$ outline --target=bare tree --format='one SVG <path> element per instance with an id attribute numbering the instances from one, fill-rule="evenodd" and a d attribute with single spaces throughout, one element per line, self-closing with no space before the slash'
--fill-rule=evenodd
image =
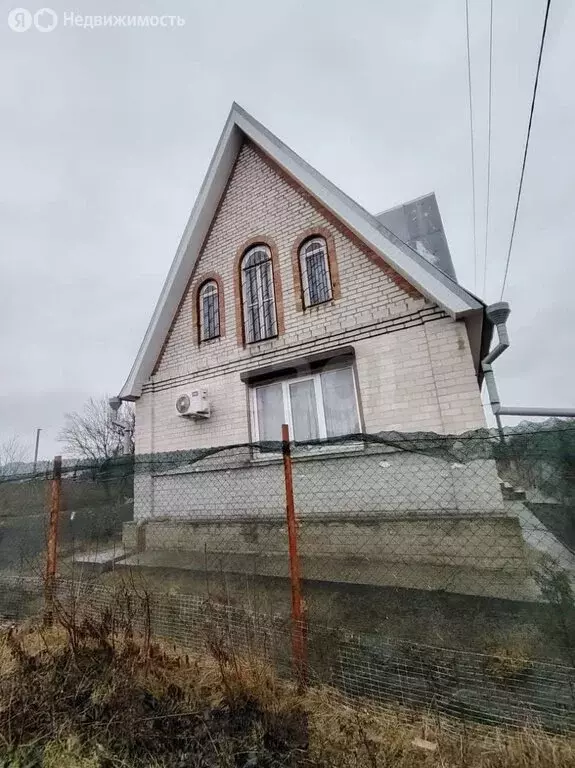
<path id="1" fill-rule="evenodd" d="M 17 473 L 20 465 L 26 461 L 28 453 L 28 449 L 15 434 L 0 444 L 0 479 Z"/>
<path id="2" fill-rule="evenodd" d="M 127 436 L 130 442 L 130 452 L 133 452 L 133 435 L 135 420 L 134 408 L 125 402 L 113 417 L 109 405 L 107 396 L 99 398 L 90 398 L 85 404 L 81 412 L 73 412 L 65 414 L 65 424 L 58 436 L 58 440 L 63 444 L 65 452 L 72 456 L 96 461 L 114 457 L 123 453 L 123 448 Z"/>

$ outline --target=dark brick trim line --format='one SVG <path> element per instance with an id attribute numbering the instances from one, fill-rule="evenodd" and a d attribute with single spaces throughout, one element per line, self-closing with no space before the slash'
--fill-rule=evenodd
<path id="1" fill-rule="evenodd" d="M 217 377 L 224 372 L 231 373 L 252 368 L 257 360 L 264 362 L 269 359 L 288 362 L 292 359 L 302 354 L 301 350 L 312 350 L 316 346 L 320 347 L 328 340 L 335 346 L 339 343 L 348 345 L 371 337 L 375 337 L 431 322 L 448 318 L 447 314 L 442 310 L 432 307 L 383 321 L 358 329 L 344 331 L 324 337 L 294 345 L 286 349 L 269 351 L 264 352 L 256 356 L 245 358 L 228 363 L 166 378 L 160 381 L 147 383 L 143 388 L 143 392 L 168 390 L 195 380 L 199 378 L 206 379 Z"/>

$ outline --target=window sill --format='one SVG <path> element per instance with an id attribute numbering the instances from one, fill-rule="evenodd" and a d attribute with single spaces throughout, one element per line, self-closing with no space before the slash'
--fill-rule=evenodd
<path id="1" fill-rule="evenodd" d="M 267 342 L 274 341 L 280 337 L 279 333 L 274 333 L 273 336 L 265 336 L 260 339 L 251 339 L 253 340 L 245 339 L 244 342 L 244 347 L 252 347 L 256 344 L 266 344 Z"/>
<path id="2" fill-rule="evenodd" d="M 316 302 L 312 304 L 306 304 L 304 300 L 303 305 L 303 312 L 309 312 L 319 308 L 324 307 L 327 305 L 335 305 L 335 298 L 331 297 L 322 301 Z"/>
<path id="3" fill-rule="evenodd" d="M 260 454 L 256 453 L 249 457 L 238 457 L 236 461 L 221 465 L 187 464 L 167 469 L 151 470 L 150 474 L 154 477 L 169 477 L 202 473 L 228 473 L 238 471 L 244 471 L 248 468 L 258 466 L 277 465 L 282 463 L 283 457 L 280 451 Z M 311 446 L 307 448 L 303 446 L 292 447 L 292 458 L 295 463 L 302 463 L 310 461 L 320 461 L 326 459 L 342 459 L 347 457 L 351 454 L 357 454 L 365 450 L 365 444 L 361 442 L 352 442 L 344 444 Z"/>
<path id="4" fill-rule="evenodd" d="M 344 444 L 303 446 L 292 446 L 291 458 L 296 462 L 322 459 L 327 457 L 332 458 L 343 458 L 348 455 L 364 451 L 364 442 L 351 442 Z M 254 453 L 251 459 L 251 463 L 255 465 L 280 463 L 283 459 L 282 453 L 271 452 L 269 453 Z"/>

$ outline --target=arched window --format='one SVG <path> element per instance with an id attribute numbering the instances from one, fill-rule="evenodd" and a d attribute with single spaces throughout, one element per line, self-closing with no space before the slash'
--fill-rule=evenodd
<path id="1" fill-rule="evenodd" d="M 300 265 L 304 303 L 306 307 L 329 301 L 332 297 L 332 290 L 327 251 L 327 245 L 325 239 L 321 237 L 315 237 L 304 242 L 299 251 Z"/>
<path id="2" fill-rule="evenodd" d="M 215 280 L 208 280 L 201 288 L 199 292 L 199 307 L 200 341 L 205 341 L 216 338 L 220 336 L 220 328 L 219 305 L 218 286 Z"/>
<path id="3" fill-rule="evenodd" d="M 255 342 L 275 336 L 277 332 L 277 326 L 273 280 L 273 273 L 271 252 L 266 245 L 257 245 L 249 250 L 244 256 L 241 263 L 241 273 L 245 331 L 245 338 L 248 343 Z"/>

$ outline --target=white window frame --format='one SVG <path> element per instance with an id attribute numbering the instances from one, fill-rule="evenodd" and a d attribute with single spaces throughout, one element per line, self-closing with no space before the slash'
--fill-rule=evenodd
<path id="1" fill-rule="evenodd" d="M 220 314 L 220 307 L 219 286 L 215 280 L 208 280 L 201 288 L 199 294 L 199 305 L 198 309 L 200 328 L 200 342 L 206 342 L 220 337 L 220 325 L 221 321 Z M 216 334 L 212 336 L 206 336 L 206 328 L 204 320 L 204 305 L 203 307 L 204 298 L 208 295 L 208 291 L 210 296 L 213 292 L 216 296 L 217 314 L 218 321 L 217 324 Z"/>
<path id="2" fill-rule="evenodd" d="M 333 291 L 328 253 L 328 247 L 325 238 L 318 236 L 310 239 L 301 244 L 299 251 L 299 255 L 300 271 L 302 279 L 303 301 L 306 308 L 320 305 L 333 299 Z M 310 302 L 310 296 L 307 257 L 307 249 L 312 245 L 318 243 L 323 251 L 323 257 L 325 272 L 327 277 L 328 293 L 328 297 L 317 302 Z"/>
<path id="3" fill-rule="evenodd" d="M 242 298 L 243 306 L 243 315 L 245 339 L 247 343 L 255 343 L 276 337 L 278 332 L 277 325 L 277 314 L 274 279 L 274 267 L 271 252 L 268 246 L 262 244 L 254 246 L 247 251 L 242 258 L 241 267 Z M 252 267 L 246 267 L 246 262 L 252 255 L 258 251 L 262 251 L 266 253 L 267 259 L 269 266 L 270 288 L 269 292 L 270 300 L 273 310 L 273 316 L 272 332 L 269 336 L 265 336 L 261 338 L 250 338 L 249 310 L 247 298 L 247 286 L 246 273 L 247 269 L 255 269 Z M 259 328 L 265 328 L 265 316 L 264 305 L 266 301 L 264 297 L 261 263 L 255 267 L 256 273 L 256 286 L 259 323 Z M 255 329 L 251 328 L 251 336 L 255 336 Z"/>
<path id="4" fill-rule="evenodd" d="M 318 420 L 318 429 L 319 433 L 318 440 L 328 440 L 325 418 L 325 410 L 323 406 L 323 393 L 321 385 L 321 374 L 336 370 L 338 368 L 329 368 L 324 370 L 298 377 L 278 378 L 264 384 L 257 384 L 250 387 L 250 418 L 253 438 L 256 443 L 260 441 L 257 402 L 257 390 L 269 386 L 282 384 L 282 393 L 284 416 L 284 423 L 288 424 L 290 433 L 290 440 L 294 440 L 293 423 L 291 409 L 291 401 L 289 393 L 289 385 L 313 379 L 316 402 L 316 409 Z M 354 366 L 339 366 L 349 370 L 352 376 L 357 422 L 361 431 L 361 418 L 357 384 Z M 309 446 L 321 450 L 339 450 L 340 446 L 325 445 L 327 446 Z M 281 435 L 279 434 L 275 440 L 281 441 Z"/>

